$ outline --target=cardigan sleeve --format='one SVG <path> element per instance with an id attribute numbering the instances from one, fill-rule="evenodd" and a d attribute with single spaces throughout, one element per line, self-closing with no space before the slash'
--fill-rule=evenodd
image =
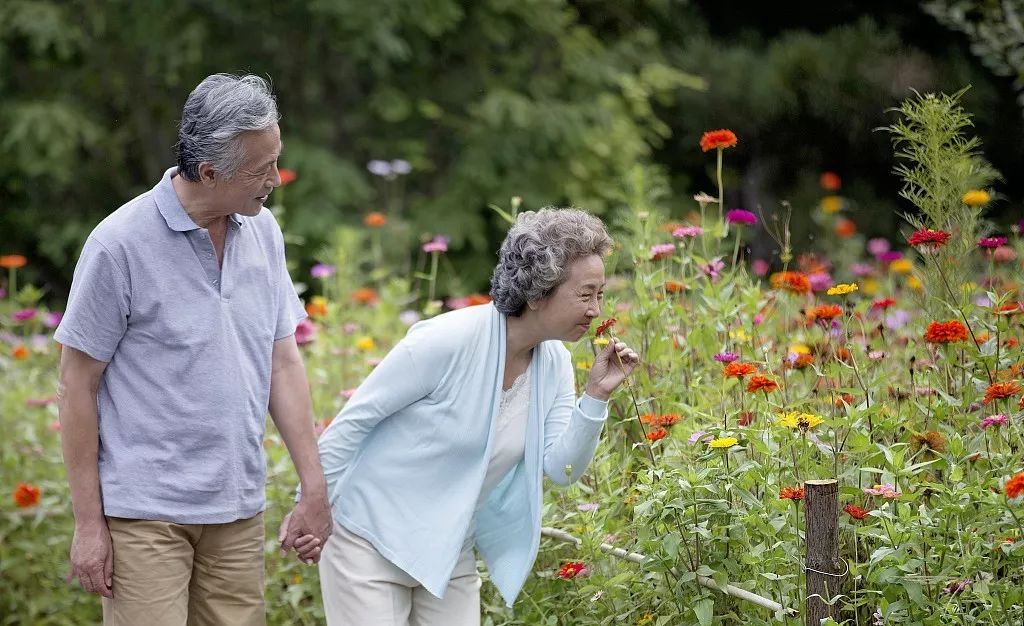
<path id="1" fill-rule="evenodd" d="M 607 402 L 601 401 L 584 394 L 578 399 L 575 393 L 575 382 L 571 361 L 567 351 L 562 350 L 559 366 L 559 386 L 556 399 L 544 419 L 544 447 L 543 460 L 544 472 L 554 483 L 565 486 L 573 483 L 582 476 L 592 459 L 599 441 L 600 434 L 607 417 Z"/>
<path id="2" fill-rule="evenodd" d="M 442 382 L 445 370 L 444 346 L 431 337 L 427 329 L 414 327 L 405 338 L 393 348 L 362 383 L 344 407 L 319 438 L 318 445 L 321 463 L 327 483 L 327 494 L 332 501 L 337 479 L 345 472 L 363 441 L 378 423 L 435 391 Z"/>

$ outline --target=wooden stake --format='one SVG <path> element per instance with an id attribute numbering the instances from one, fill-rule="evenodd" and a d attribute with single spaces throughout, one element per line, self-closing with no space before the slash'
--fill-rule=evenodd
<path id="1" fill-rule="evenodd" d="M 805 626 L 819 626 L 820 620 L 830 617 L 838 621 L 838 604 L 830 606 L 827 602 L 839 594 L 846 573 L 844 563 L 839 559 L 838 548 L 838 480 L 809 480 L 805 482 L 805 527 L 806 557 L 805 564 L 807 597 L 805 613 Z"/>

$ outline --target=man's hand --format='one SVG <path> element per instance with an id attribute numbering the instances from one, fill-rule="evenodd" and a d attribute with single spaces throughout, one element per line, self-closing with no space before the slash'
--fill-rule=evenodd
<path id="1" fill-rule="evenodd" d="M 76 525 L 70 553 L 71 570 L 66 579 L 68 583 L 77 578 L 86 592 L 99 594 L 104 597 L 112 598 L 113 553 L 109 529 L 104 519 L 100 521 L 81 525 Z"/>
<path id="2" fill-rule="evenodd" d="M 282 555 L 286 555 L 289 550 L 294 549 L 299 560 L 309 565 L 319 562 L 322 550 L 330 536 L 333 522 L 329 506 L 325 498 L 315 498 L 303 497 L 291 512 L 283 519 L 278 537 L 282 551 Z"/>

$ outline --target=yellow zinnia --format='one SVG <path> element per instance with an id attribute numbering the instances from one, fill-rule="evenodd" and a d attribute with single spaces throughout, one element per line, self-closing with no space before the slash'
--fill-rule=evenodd
<path id="1" fill-rule="evenodd" d="M 911 260 L 903 258 L 905 259 L 898 259 L 890 263 L 889 268 L 892 272 L 905 274 L 910 273 L 913 269 L 913 264 Z"/>
<path id="2" fill-rule="evenodd" d="M 709 448 L 715 448 L 726 449 L 732 447 L 738 443 L 738 439 L 734 437 L 725 437 L 723 438 L 717 438 L 713 440 L 709 443 Z"/>
<path id="3" fill-rule="evenodd" d="M 735 329 L 730 331 L 729 336 L 733 339 L 739 342 L 745 342 L 750 340 L 750 336 L 745 330 L 741 329 Z"/>
<path id="4" fill-rule="evenodd" d="M 587 371 L 592 368 L 592 362 L 590 361 L 582 360 L 577 362 L 576 367 L 581 370 Z"/>
<path id="5" fill-rule="evenodd" d="M 908 287 L 916 291 L 921 291 L 923 288 L 923 284 L 921 280 L 916 276 L 911 275 L 907 280 L 906 283 Z"/>
<path id="6" fill-rule="evenodd" d="M 864 281 L 863 286 L 863 292 L 868 296 L 872 296 L 878 293 L 878 282 L 874 279 L 869 278 Z"/>
<path id="7" fill-rule="evenodd" d="M 795 344 L 790 347 L 788 351 L 789 353 L 804 354 L 811 354 L 811 349 L 807 345 L 801 344 Z"/>
<path id="8" fill-rule="evenodd" d="M 827 290 L 827 295 L 845 295 L 854 292 L 858 290 L 858 285 L 855 283 L 850 283 L 846 284 L 838 284 L 832 287 Z"/>
<path id="9" fill-rule="evenodd" d="M 358 349 L 366 351 L 372 350 L 376 347 L 374 339 L 371 337 L 361 337 L 356 341 L 355 346 Z"/>
<path id="10" fill-rule="evenodd" d="M 593 340 L 594 344 L 598 346 L 605 346 L 609 344 L 609 339 L 606 337 L 598 337 Z"/>
<path id="11" fill-rule="evenodd" d="M 782 414 L 777 420 L 777 424 L 792 429 L 796 429 L 805 430 L 812 429 L 824 422 L 823 418 L 814 414 L 793 412 Z"/>
<path id="12" fill-rule="evenodd" d="M 834 195 L 823 196 L 820 202 L 821 209 L 827 214 L 833 214 L 842 209 L 843 201 L 841 197 Z"/>
<path id="13" fill-rule="evenodd" d="M 983 190 L 972 190 L 965 193 L 962 197 L 962 201 L 969 206 L 975 207 L 987 205 L 991 199 L 990 194 Z"/>

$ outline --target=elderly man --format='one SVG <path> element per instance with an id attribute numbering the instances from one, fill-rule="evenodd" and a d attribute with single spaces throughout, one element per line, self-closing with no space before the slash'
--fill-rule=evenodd
<path id="1" fill-rule="evenodd" d="M 169 169 L 155 186 L 109 215 L 91 232 L 78 261 L 66 313 L 55 336 L 64 346 L 60 367 L 60 418 L 64 459 L 68 472 L 75 522 L 70 579 L 76 577 L 87 591 L 102 595 L 105 625 L 264 624 L 263 575 L 265 486 L 264 429 L 268 409 L 287 446 L 302 485 L 302 496 L 281 531 L 285 551 L 294 547 L 305 562 L 315 563 L 332 527 L 313 428 L 311 404 L 304 368 L 293 334 L 304 313 L 286 269 L 282 232 L 271 213 L 263 208 L 271 191 L 281 183 L 277 161 L 282 148 L 276 102 L 265 81 L 255 76 L 212 75 L 190 93 L 180 121 L 177 167 Z"/>

